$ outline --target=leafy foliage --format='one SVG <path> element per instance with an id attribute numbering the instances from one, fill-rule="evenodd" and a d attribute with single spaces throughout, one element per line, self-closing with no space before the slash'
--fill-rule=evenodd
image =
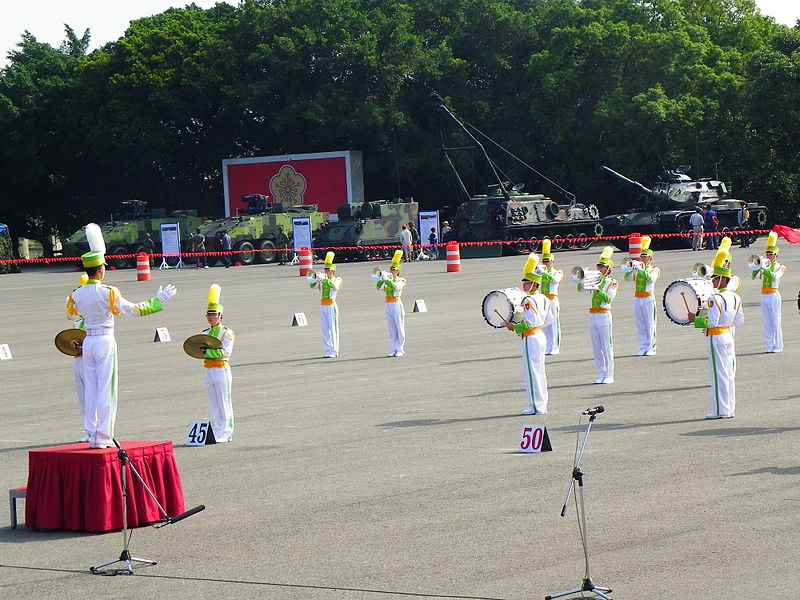
<path id="1" fill-rule="evenodd" d="M 646 183 L 663 167 L 691 162 L 693 175 L 732 180 L 738 197 L 767 204 L 781 220 L 793 219 L 800 207 L 800 29 L 781 26 L 759 14 L 753 0 L 325 0 L 244 0 L 236 7 L 221 3 L 206 11 L 193 5 L 134 21 L 121 39 L 87 54 L 89 31 L 79 38 L 69 26 L 59 49 L 39 42 L 27 31 L 0 75 L 0 157 L 0 217 L 15 234 L 43 240 L 51 233 L 66 235 L 89 219 L 104 220 L 123 200 L 138 198 L 168 209 L 195 208 L 211 216 L 221 208 L 221 158 L 354 149 L 364 152 L 367 195 L 372 198 L 414 195 L 425 208 L 452 208 L 459 199 L 440 149 L 440 124 L 427 97 L 430 89 L 439 91 L 453 110 L 542 172 L 606 214 L 632 204 L 632 193 L 598 172 L 603 163 Z M 553 191 L 521 167 L 508 165 L 507 176 L 552 195 Z M 475 186 L 487 181 L 475 156 L 465 153 L 458 163 L 472 171 Z"/>

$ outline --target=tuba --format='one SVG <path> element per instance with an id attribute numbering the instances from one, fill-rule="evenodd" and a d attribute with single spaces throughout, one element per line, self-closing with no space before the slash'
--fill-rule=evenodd
<path id="1" fill-rule="evenodd" d="M 711 275 L 712 271 L 712 267 L 700 262 L 696 262 L 692 267 L 691 273 L 693 277 L 698 278 L 707 278 Z"/>
<path id="2" fill-rule="evenodd" d="M 584 290 L 596 290 L 602 277 L 601 273 L 597 270 L 585 269 L 579 266 L 575 266 L 571 271 L 571 277 L 574 282 L 582 286 Z"/>

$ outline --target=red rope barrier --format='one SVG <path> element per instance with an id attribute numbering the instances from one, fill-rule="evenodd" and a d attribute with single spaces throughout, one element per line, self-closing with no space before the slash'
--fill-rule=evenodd
<path id="1" fill-rule="evenodd" d="M 744 234 L 766 234 L 772 230 L 748 230 L 746 231 L 726 231 L 694 233 L 690 232 L 682 233 L 661 233 L 645 234 L 654 239 L 679 237 L 689 239 L 696 234 L 705 237 L 713 236 L 718 237 L 727 235 L 736 236 Z M 66 262 L 79 262 L 81 257 L 50 257 L 48 258 L 22 259 L 10 259 L 0 260 L 0 264 L 48 264 Z M 188 253 L 174 254 L 148 254 L 150 258 L 205 257 L 215 257 L 230 256 L 243 254 L 238 250 L 221 252 Z M 474 246 L 481 247 L 486 246 L 540 243 L 546 238 L 541 239 L 459 242 L 459 246 Z M 627 239 L 630 235 L 620 235 L 616 236 L 591 236 L 567 238 L 556 238 L 560 244 L 568 243 L 585 242 L 609 241 Z M 387 250 L 404 248 L 402 244 L 385 245 L 322 247 L 313 249 L 320 251 L 333 251 L 375 249 Z M 254 249 L 245 253 L 284 252 L 294 252 L 292 248 Z M 135 259 L 138 254 L 120 254 L 118 255 L 106 255 L 107 259 Z M 446 242 L 436 244 L 415 244 L 411 248 L 429 248 L 434 247 L 445 248 Z"/>

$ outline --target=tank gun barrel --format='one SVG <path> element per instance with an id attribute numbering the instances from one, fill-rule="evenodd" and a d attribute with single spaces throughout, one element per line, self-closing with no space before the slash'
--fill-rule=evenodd
<path id="1" fill-rule="evenodd" d="M 608 167 L 603 165 L 601 169 L 607 172 L 618 179 L 633 186 L 637 188 L 641 191 L 649 195 L 653 195 L 653 191 L 640 183 L 630 179 Z"/>

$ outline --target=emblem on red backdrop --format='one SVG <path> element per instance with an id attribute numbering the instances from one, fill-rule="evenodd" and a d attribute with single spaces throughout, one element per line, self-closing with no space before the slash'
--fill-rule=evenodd
<path id="1" fill-rule="evenodd" d="M 279 169 L 278 173 L 271 178 L 269 184 L 269 189 L 275 201 L 279 203 L 283 203 L 285 207 L 291 207 L 305 204 L 304 197 L 307 187 L 307 182 L 305 177 L 299 173 L 290 165 L 284 165 Z"/>

